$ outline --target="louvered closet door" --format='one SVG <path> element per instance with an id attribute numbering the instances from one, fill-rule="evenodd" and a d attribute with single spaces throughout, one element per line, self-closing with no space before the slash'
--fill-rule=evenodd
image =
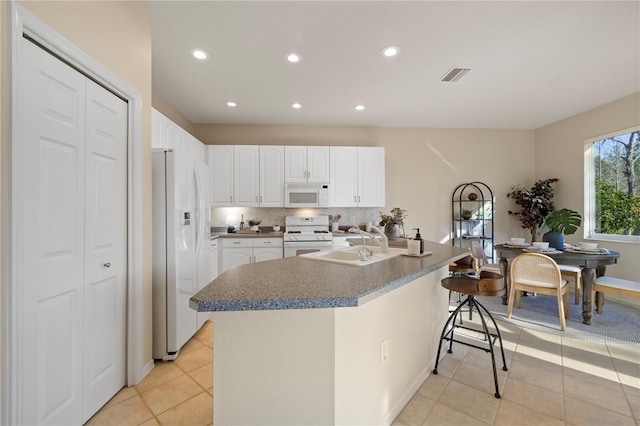
<path id="1" fill-rule="evenodd" d="M 122 118 L 122 105 L 105 109 L 106 102 L 95 101 L 105 94 L 96 95 L 95 85 L 84 76 L 23 38 L 23 83 L 21 88 L 21 147 L 24 154 L 14 167 L 18 167 L 21 203 L 17 210 L 20 217 L 17 239 L 21 246 L 22 262 L 19 273 L 22 291 L 18 331 L 20 405 L 23 424 L 81 424 L 93 415 L 82 405 L 101 406 L 124 384 L 124 347 L 126 242 L 126 112 L 124 116 L 124 133 L 107 110 L 112 109 Z M 113 265 L 105 272 L 94 264 L 109 262 Z M 104 377 L 109 377 L 111 391 L 95 390 L 106 388 Z M 110 152 L 104 145 L 125 145 Z"/>

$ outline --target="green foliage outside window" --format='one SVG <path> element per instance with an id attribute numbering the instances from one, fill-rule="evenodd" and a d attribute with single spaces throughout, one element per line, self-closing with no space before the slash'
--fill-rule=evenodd
<path id="1" fill-rule="evenodd" d="M 599 234 L 620 235 L 640 235 L 640 131 L 636 128 L 631 131 L 607 137 L 603 139 L 593 141 L 592 146 L 593 151 L 592 178 L 595 183 L 595 194 L 592 230 Z"/>
<path id="2" fill-rule="evenodd" d="M 596 180 L 596 232 L 604 234 L 640 234 L 640 196 L 630 195 L 624 191 L 616 190 L 614 186 L 601 180 Z"/>

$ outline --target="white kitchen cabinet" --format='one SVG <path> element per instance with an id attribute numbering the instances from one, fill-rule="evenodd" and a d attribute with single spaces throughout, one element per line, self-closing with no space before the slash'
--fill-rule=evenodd
<path id="1" fill-rule="evenodd" d="M 152 148 L 165 148 L 164 135 L 164 116 L 157 110 L 152 108 Z"/>
<path id="2" fill-rule="evenodd" d="M 236 145 L 234 148 L 234 205 L 241 207 L 250 207 L 259 206 L 260 184 L 260 176 L 259 172 L 260 160 L 260 147 L 253 145 Z"/>
<path id="3" fill-rule="evenodd" d="M 329 147 L 325 146 L 285 146 L 285 182 L 289 183 L 300 182 L 329 183 L 329 168 L 330 156 Z"/>
<path id="4" fill-rule="evenodd" d="M 166 149 L 175 149 L 178 145 L 181 134 L 186 132 L 176 124 L 157 110 L 152 107 L 152 148 Z"/>
<path id="5" fill-rule="evenodd" d="M 260 189 L 259 202 L 261 207 L 284 207 L 284 146 L 260 146 Z"/>
<path id="6" fill-rule="evenodd" d="M 283 257 L 283 242 L 282 238 L 223 238 L 222 243 L 221 260 L 223 272 L 232 267 L 245 264 L 255 263 L 268 260 L 278 259 Z"/>
<path id="7" fill-rule="evenodd" d="M 330 183 L 329 193 L 330 205 L 334 207 L 381 207 L 385 205 L 385 165 L 384 148 L 378 147 L 330 147 Z"/>
<path id="8" fill-rule="evenodd" d="M 234 145 L 208 145 L 209 166 L 211 173 L 211 202 L 213 207 L 230 207 L 234 205 Z"/>

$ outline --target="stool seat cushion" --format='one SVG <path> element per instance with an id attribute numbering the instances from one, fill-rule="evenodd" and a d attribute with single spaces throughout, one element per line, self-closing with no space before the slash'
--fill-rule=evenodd
<path id="1" fill-rule="evenodd" d="M 479 278 L 471 277 L 449 277 L 445 278 L 441 281 L 441 285 L 446 289 L 460 293 L 477 296 L 503 296 L 506 292 L 503 276 L 499 274 L 486 271 L 481 271 Z"/>

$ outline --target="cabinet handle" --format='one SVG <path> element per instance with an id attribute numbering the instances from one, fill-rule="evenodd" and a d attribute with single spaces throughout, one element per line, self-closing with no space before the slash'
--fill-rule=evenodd
<path id="1" fill-rule="evenodd" d="M 259 198 L 257 195 L 255 198 L 256 203 L 257 202 L 259 202 Z"/>
<path id="2" fill-rule="evenodd" d="M 357 202 L 357 199 L 355 195 L 353 197 L 353 201 L 356 202 Z"/>
<path id="3" fill-rule="evenodd" d="M 232 203 L 233 202 L 233 198 L 231 195 L 229 198 L 229 202 Z"/>
<path id="4" fill-rule="evenodd" d="M 240 241 L 234 241 L 233 244 L 240 244 Z"/>
<path id="5" fill-rule="evenodd" d="M 265 241 L 264 244 L 270 244 L 273 242 L 269 241 Z"/>
<path id="6" fill-rule="evenodd" d="M 361 200 L 361 196 L 358 196 L 358 202 L 362 201 Z"/>
<path id="7" fill-rule="evenodd" d="M 107 262 L 103 264 L 104 267 L 109 268 L 111 265 L 111 263 L 109 262 Z"/>

